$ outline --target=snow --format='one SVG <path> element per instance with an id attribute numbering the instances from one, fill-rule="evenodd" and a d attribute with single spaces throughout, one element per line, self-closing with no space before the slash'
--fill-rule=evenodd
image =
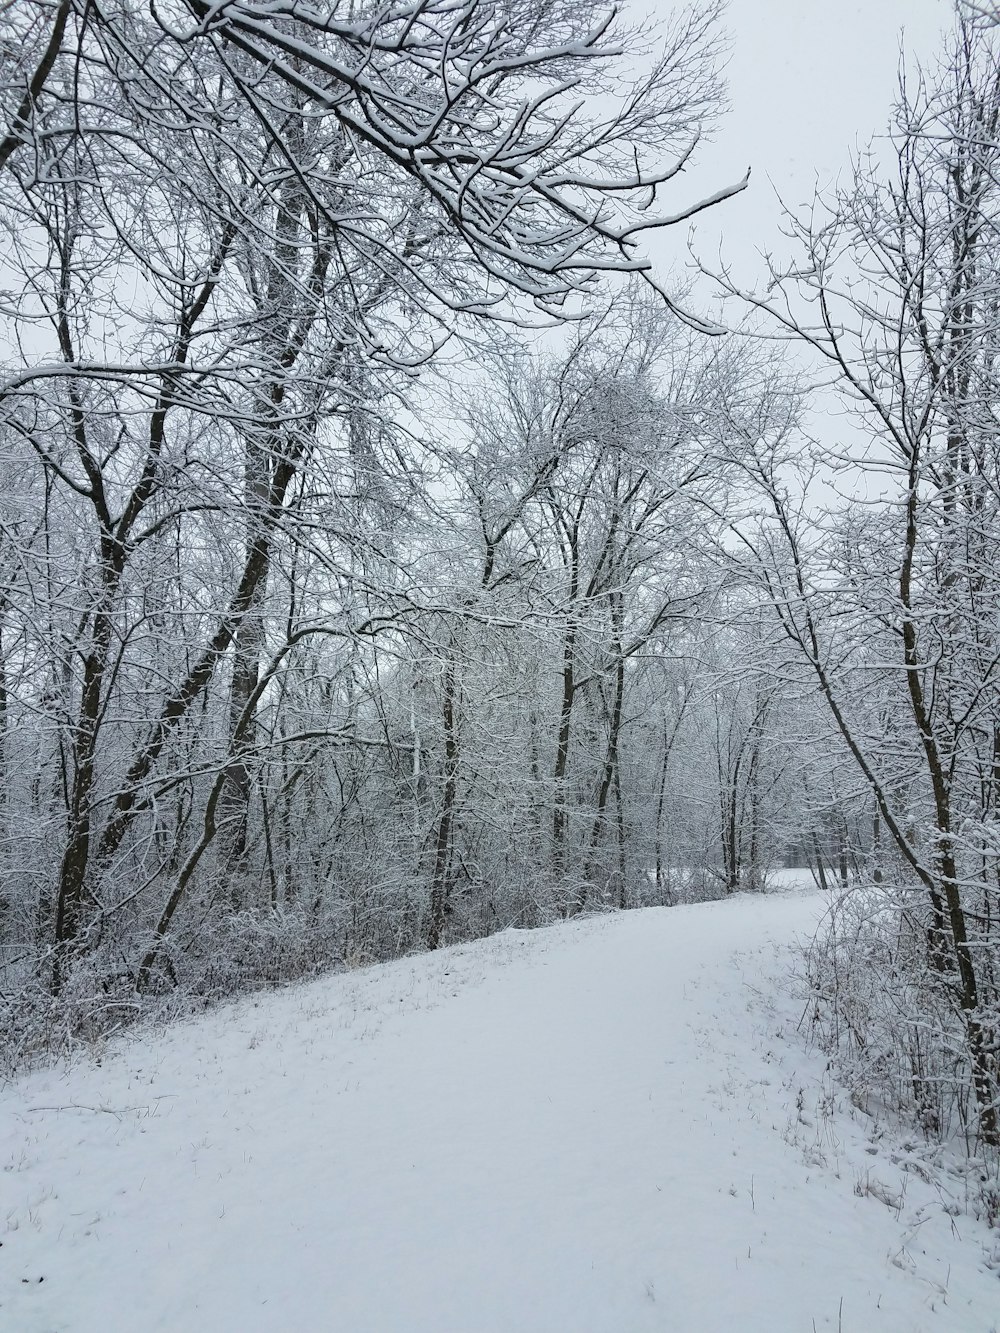
<path id="1" fill-rule="evenodd" d="M 822 1057 L 795 1038 L 789 944 L 811 930 L 824 901 L 811 891 L 620 914 L 494 939 L 327 979 L 226 1007 L 168 1030 L 113 1044 L 99 1058 L 34 1072 L 0 1092 L 0 1329 L 14 1333 L 271 1333 L 313 1329 L 343 1333 L 809 1333 L 814 1330 L 988 1333 L 1000 1319 L 1000 1281 L 984 1260 L 996 1237 L 969 1216 L 950 1217 L 940 1179 L 924 1179 L 831 1084 Z"/>

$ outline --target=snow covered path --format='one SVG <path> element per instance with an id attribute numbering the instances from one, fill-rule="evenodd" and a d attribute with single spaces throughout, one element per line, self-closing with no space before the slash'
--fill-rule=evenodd
<path id="1" fill-rule="evenodd" d="M 35 1073 L 0 1092 L 0 1328 L 6 1333 L 672 1333 L 989 1332 L 1000 1319 L 1000 1279 L 981 1264 L 987 1231 L 963 1216 L 954 1228 L 931 1185 L 891 1164 L 885 1148 L 865 1140 L 865 1117 L 815 1116 L 824 1062 L 777 1037 L 787 961 L 775 947 L 810 929 L 822 906 L 813 895 L 741 899 L 722 904 L 631 913 L 494 939 L 257 998 L 110 1049 L 101 1062 Z M 752 992 L 777 990 L 778 1014 L 767 1014 Z"/>

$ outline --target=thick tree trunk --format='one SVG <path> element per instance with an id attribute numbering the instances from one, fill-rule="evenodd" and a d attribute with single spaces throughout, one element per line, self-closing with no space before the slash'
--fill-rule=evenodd
<path id="1" fill-rule="evenodd" d="M 55 946 L 51 982 L 53 993 L 62 990 L 68 958 L 78 945 L 86 924 L 85 911 L 93 829 L 93 796 L 98 738 L 100 733 L 104 690 L 114 632 L 114 610 L 124 564 L 123 547 L 105 534 L 102 542 L 100 603 L 92 613 L 91 644 L 85 658 L 79 705 L 71 745 L 72 772 L 64 847 L 56 890 Z"/>

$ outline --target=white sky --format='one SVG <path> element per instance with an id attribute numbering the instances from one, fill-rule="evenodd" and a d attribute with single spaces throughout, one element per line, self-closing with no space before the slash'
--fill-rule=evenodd
<path id="1" fill-rule="evenodd" d="M 769 251 L 780 261 L 797 253 L 781 234 L 782 210 L 776 191 L 791 209 L 810 202 L 816 192 L 848 179 L 852 157 L 875 137 L 884 136 L 897 95 L 901 48 L 905 48 L 908 62 L 934 63 L 954 16 L 952 0 L 730 0 L 725 22 L 731 44 L 726 74 L 731 108 L 711 143 L 703 144 L 698 162 L 663 199 L 664 209 L 678 210 L 753 172 L 747 191 L 686 223 L 661 233 L 649 248 L 662 278 L 690 263 L 688 236 L 693 235 L 693 249 L 708 269 L 718 270 L 721 257 L 743 288 L 755 288 L 767 271 L 760 253 Z M 848 451 L 866 448 L 865 432 L 833 394 L 819 390 L 806 419 L 811 434 Z M 852 494 L 883 492 L 886 482 L 853 477 L 817 484 L 812 503 L 835 504 L 842 487 Z M 699 277 L 688 303 L 693 312 L 719 317 L 713 283 Z M 651 0 L 665 18 L 673 7 L 672 0 Z M 796 359 L 800 353 L 782 343 L 782 355 Z M 739 308 L 730 306 L 722 318 L 739 317 Z M 804 355 L 803 366 L 819 368 Z"/>
<path id="2" fill-rule="evenodd" d="M 731 0 L 725 22 L 732 42 L 727 72 L 731 108 L 713 142 L 703 146 L 698 163 L 663 200 L 666 207 L 678 208 L 741 178 L 749 165 L 753 174 L 747 192 L 695 220 L 696 250 L 709 263 L 721 252 L 749 282 L 761 267 L 754 254 L 761 250 L 783 251 L 775 189 L 793 206 L 810 200 L 817 184 L 828 187 L 849 164 L 852 153 L 886 128 L 896 90 L 901 34 L 910 53 L 932 60 L 952 19 L 952 0 Z M 685 261 L 687 225 L 681 225 L 657 243 L 654 253 L 668 263 Z M 673 7 L 669 0 L 657 0 L 656 10 L 666 16 Z"/>

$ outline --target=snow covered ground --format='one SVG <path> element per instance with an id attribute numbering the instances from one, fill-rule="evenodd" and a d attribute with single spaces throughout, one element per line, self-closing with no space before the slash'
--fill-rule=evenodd
<path id="1" fill-rule="evenodd" d="M 833 1094 L 820 1056 L 781 1035 L 795 1014 L 785 946 L 815 922 L 823 902 L 812 892 L 629 913 L 497 938 L 264 996 L 108 1049 L 99 1060 L 36 1072 L 0 1092 L 0 1328 L 6 1333 L 709 1333 L 809 1333 L 813 1330 L 986 1333 L 1000 1323 L 1000 1279 L 983 1258 L 997 1238 L 965 1215 L 949 1216 L 940 1183 L 921 1178 L 918 1155 L 882 1136 Z"/>

